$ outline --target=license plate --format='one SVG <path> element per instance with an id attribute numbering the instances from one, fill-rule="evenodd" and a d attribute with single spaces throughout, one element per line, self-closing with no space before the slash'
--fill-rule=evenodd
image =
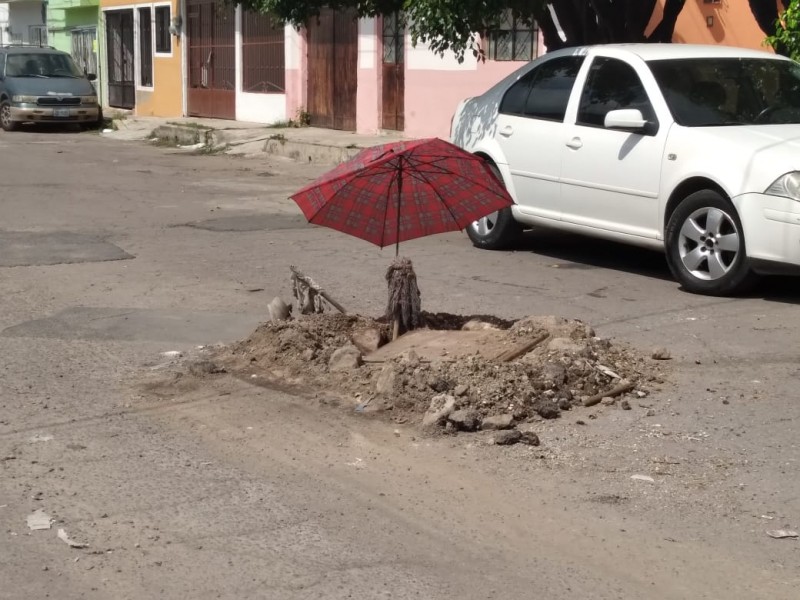
<path id="1" fill-rule="evenodd" d="M 57 118 L 65 118 L 70 116 L 70 112 L 68 108 L 55 108 L 53 112 L 53 116 Z"/>

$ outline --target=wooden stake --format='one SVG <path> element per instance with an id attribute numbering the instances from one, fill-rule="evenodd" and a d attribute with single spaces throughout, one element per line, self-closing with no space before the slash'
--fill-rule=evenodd
<path id="1" fill-rule="evenodd" d="M 393 322 L 393 332 L 392 341 L 396 340 L 399 336 L 400 321 L 396 319 Z"/>
<path id="2" fill-rule="evenodd" d="M 495 359 L 501 362 L 509 362 L 526 354 L 548 338 L 549 334 L 545 333 L 530 341 L 528 341 L 514 348 L 505 351 L 498 355 Z"/>
<path id="3" fill-rule="evenodd" d="M 635 388 L 635 384 L 628 382 L 623 382 L 608 391 L 591 396 L 583 400 L 583 406 L 590 407 L 600 403 L 604 397 L 614 397 L 625 393 L 631 391 Z"/>
<path id="4" fill-rule="evenodd" d="M 314 290 L 342 314 L 347 314 L 346 310 L 314 281 L 312 279 L 301 272 L 295 266 L 289 266 L 294 276 L 303 283 Z"/>

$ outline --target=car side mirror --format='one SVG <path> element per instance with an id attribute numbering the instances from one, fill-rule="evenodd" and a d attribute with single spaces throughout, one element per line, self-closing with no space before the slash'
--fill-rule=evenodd
<path id="1" fill-rule="evenodd" d="M 643 116 L 640 110 L 636 109 L 622 109 L 610 111 L 606 114 L 604 122 L 604 127 L 610 129 L 617 129 L 650 135 L 655 135 L 658 129 L 658 123 L 647 121 Z"/>
<path id="2" fill-rule="evenodd" d="M 86 76 L 89 81 L 94 81 L 97 79 L 97 75 L 93 73 L 90 73 L 86 75 Z"/>

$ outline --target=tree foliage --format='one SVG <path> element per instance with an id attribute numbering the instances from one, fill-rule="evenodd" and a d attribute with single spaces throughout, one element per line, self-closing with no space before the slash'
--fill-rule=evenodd
<path id="1" fill-rule="evenodd" d="M 788 56 L 794 60 L 800 60 L 800 0 L 790 0 L 792 1 L 783 3 L 784 9 L 778 16 L 773 19 L 771 30 L 765 30 L 766 33 L 774 32 L 766 37 L 765 42 L 771 46 L 776 52 Z"/>
<path id="2" fill-rule="evenodd" d="M 355 9 L 359 16 L 372 16 L 402 12 L 413 43 L 424 42 L 435 52 L 453 51 L 460 59 L 469 51 L 477 55 L 481 53 L 479 34 L 497 29 L 509 9 L 516 18 L 529 22 L 535 20 L 538 24 L 546 46 L 551 49 L 599 43 L 652 41 L 659 42 L 670 42 L 676 21 L 687 0 L 665 0 L 663 18 L 650 35 L 646 37 L 645 32 L 656 6 L 656 0 L 517 0 L 241 0 L 244 8 L 273 14 L 281 20 L 300 27 L 319 15 L 322 7 Z"/>

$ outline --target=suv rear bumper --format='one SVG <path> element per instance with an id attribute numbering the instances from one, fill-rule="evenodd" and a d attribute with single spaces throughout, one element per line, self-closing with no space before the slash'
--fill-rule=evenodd
<path id="1" fill-rule="evenodd" d="M 95 122 L 99 119 L 100 114 L 98 106 L 88 106 L 52 107 L 44 107 L 33 105 L 20 107 L 11 105 L 10 110 L 11 120 L 19 123 L 29 122 L 68 123 Z M 55 116 L 55 110 L 64 111 L 68 111 L 67 116 Z"/>

